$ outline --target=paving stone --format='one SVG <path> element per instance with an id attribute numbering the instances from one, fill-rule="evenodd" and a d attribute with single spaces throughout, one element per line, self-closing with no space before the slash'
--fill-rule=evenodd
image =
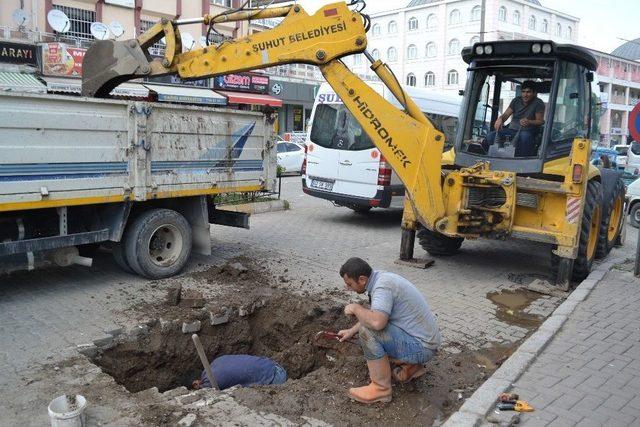
<path id="1" fill-rule="evenodd" d="M 178 306 L 188 308 L 200 308 L 204 307 L 205 303 L 202 292 L 191 289 L 183 290 L 180 299 Z"/>
<path id="2" fill-rule="evenodd" d="M 195 333 L 201 330 L 201 322 L 200 320 L 196 320 L 192 322 L 183 322 L 182 327 L 182 332 L 186 334 L 187 333 Z"/>
<path id="3" fill-rule="evenodd" d="M 217 313 L 210 313 L 210 319 L 211 325 L 219 325 L 224 324 L 229 322 L 231 313 L 231 310 L 225 307 L 224 307 Z"/>
<path id="4" fill-rule="evenodd" d="M 168 288 L 166 295 L 165 300 L 168 305 L 175 306 L 179 304 L 181 297 L 182 287 L 182 283 L 175 283 Z"/>
<path id="5" fill-rule="evenodd" d="M 197 417 L 196 414 L 190 413 L 178 421 L 178 425 L 182 427 L 189 427 L 193 426 L 196 421 Z"/>

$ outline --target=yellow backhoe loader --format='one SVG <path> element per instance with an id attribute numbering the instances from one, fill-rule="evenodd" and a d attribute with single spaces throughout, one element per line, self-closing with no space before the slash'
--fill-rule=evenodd
<path id="1" fill-rule="evenodd" d="M 389 67 L 366 52 L 369 19 L 359 2 L 327 4 L 310 16 L 298 5 L 251 9 L 241 8 L 197 19 L 163 20 L 135 39 L 123 41 L 96 41 L 84 56 L 83 95 L 102 97 L 123 81 L 175 73 L 183 79 L 196 79 L 292 63 L 318 65 L 326 79 L 401 179 L 406 188 L 406 201 L 402 225 L 401 259 L 412 258 L 416 233 L 424 249 L 435 255 L 452 255 L 466 238 L 523 239 L 548 243 L 557 284 L 567 290 L 571 281 L 585 279 L 596 256 L 605 256 L 620 238 L 623 221 L 624 186 L 613 171 L 602 171 L 590 165 L 591 139 L 597 139 L 596 98 L 593 83 L 597 62 L 585 48 L 539 40 L 481 42 L 462 50 L 462 57 L 469 67 L 459 127 L 452 149 L 443 153 L 444 137 L 429 121 L 402 88 Z M 214 31 L 217 23 L 279 17 L 284 18 L 275 28 L 238 39 L 224 41 L 196 50 L 182 52 L 179 25 L 203 23 Z M 524 82 L 535 87 L 538 97 L 545 103 L 544 122 L 526 139 L 519 132 L 511 139 L 500 140 L 500 134 L 492 133 L 496 122 L 512 98 L 518 98 Z M 403 111 L 393 106 L 348 69 L 339 58 L 363 52 L 373 71 L 404 107 Z M 164 36 L 167 44 L 163 58 L 153 58 L 147 50 Z"/>

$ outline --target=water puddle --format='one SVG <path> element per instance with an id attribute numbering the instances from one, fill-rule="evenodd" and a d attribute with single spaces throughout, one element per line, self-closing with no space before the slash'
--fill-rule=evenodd
<path id="1" fill-rule="evenodd" d="M 539 294 L 522 288 L 514 290 L 503 290 L 499 292 L 492 292 L 487 294 L 487 298 L 493 302 L 497 306 L 496 311 L 496 317 L 500 320 L 506 323 L 523 327 L 530 329 L 535 329 L 545 320 L 541 317 L 523 312 L 531 303 L 542 296 Z"/>

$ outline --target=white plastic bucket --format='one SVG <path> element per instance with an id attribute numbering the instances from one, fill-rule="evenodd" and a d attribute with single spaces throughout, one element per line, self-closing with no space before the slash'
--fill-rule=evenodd
<path id="1" fill-rule="evenodd" d="M 62 395 L 52 400 L 48 407 L 48 411 L 52 427 L 85 427 L 85 416 L 84 412 L 86 407 L 86 399 L 81 395 Z"/>

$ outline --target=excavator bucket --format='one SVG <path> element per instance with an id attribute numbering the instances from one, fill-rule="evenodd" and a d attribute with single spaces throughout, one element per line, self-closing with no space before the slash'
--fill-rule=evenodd
<path id="1" fill-rule="evenodd" d="M 94 42 L 85 55 L 83 62 L 82 95 L 90 97 L 105 97 L 116 87 L 121 83 L 136 78 L 141 77 L 149 73 L 150 69 L 149 61 L 136 39 L 123 41 L 104 40 Z"/>

